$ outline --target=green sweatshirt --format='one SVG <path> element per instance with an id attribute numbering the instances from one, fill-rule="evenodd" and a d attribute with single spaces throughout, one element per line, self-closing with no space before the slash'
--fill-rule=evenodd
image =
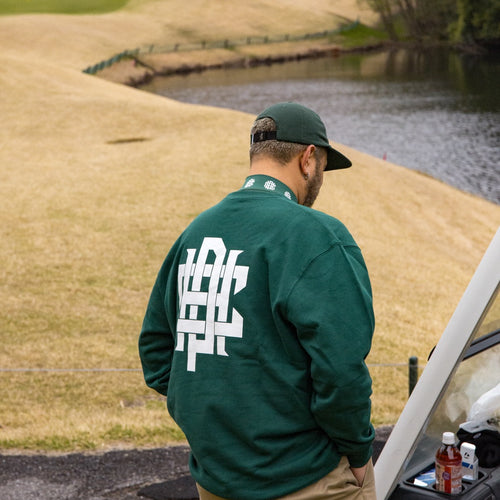
<path id="1" fill-rule="evenodd" d="M 332 471 L 344 454 L 354 468 L 364 465 L 371 455 L 374 430 L 370 422 L 371 379 L 364 360 L 370 349 L 374 326 L 370 280 L 360 250 L 343 224 L 324 213 L 299 205 L 292 191 L 278 180 L 262 175 L 248 177 L 242 188 L 196 218 L 174 244 L 161 268 L 151 295 L 139 340 L 139 349 L 146 383 L 166 397 L 169 412 L 185 434 L 191 448 L 190 469 L 195 480 L 213 494 L 233 500 L 256 500 L 280 497 L 308 486 Z"/>

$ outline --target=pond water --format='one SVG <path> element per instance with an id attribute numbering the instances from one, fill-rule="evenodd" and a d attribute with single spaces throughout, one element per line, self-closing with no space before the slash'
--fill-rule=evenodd
<path id="1" fill-rule="evenodd" d="M 281 101 L 297 101 L 317 111 L 323 119 L 330 139 L 372 155 L 428 174 L 462 190 L 476 194 L 496 203 L 500 204 L 500 53 L 483 56 L 459 54 L 443 50 L 412 51 L 399 50 L 366 54 L 350 54 L 242 69 L 214 70 L 183 76 L 156 78 L 142 89 L 181 101 L 234 109 L 257 114 L 270 104 Z"/>

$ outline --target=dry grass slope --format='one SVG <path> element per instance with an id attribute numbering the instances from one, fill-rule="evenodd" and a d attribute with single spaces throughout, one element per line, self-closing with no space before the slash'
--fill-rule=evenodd
<path id="1" fill-rule="evenodd" d="M 0 18 L 1 65 L 0 136 L 0 252 L 1 266 L 0 294 L 1 368 L 138 368 L 137 337 L 152 282 L 170 244 L 189 221 L 228 192 L 239 187 L 247 171 L 248 130 L 254 117 L 233 111 L 182 104 L 80 73 L 82 68 L 132 45 L 175 38 L 198 39 L 200 35 L 262 30 L 308 30 L 322 20 L 342 13 L 329 11 L 331 2 L 316 0 L 314 10 L 307 1 L 231 3 L 230 20 L 225 0 L 212 13 L 203 2 L 155 1 L 131 1 L 125 11 L 97 16 L 21 16 Z M 369 363 L 406 362 L 410 354 L 424 359 L 441 334 L 500 221 L 500 207 L 409 170 L 336 145 L 353 160 L 354 168 L 328 175 L 316 207 L 344 220 L 361 246 L 372 276 L 378 326 Z M 162 401 L 145 388 L 139 372 L 77 373 L 4 373 L 0 373 L 0 447 L 62 448 L 99 448 L 118 445 L 156 445 L 182 438 L 166 415 Z M 405 368 L 372 368 L 374 379 L 374 423 L 393 423 L 404 405 L 407 387 Z M 345 17 L 356 18 L 355 1 L 342 0 Z"/>

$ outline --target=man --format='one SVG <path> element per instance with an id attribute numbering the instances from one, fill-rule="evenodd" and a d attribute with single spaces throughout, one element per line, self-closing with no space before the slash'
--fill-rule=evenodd
<path id="1" fill-rule="evenodd" d="M 138 342 L 146 383 L 166 397 L 169 412 L 185 434 L 191 448 L 190 467 L 202 499 L 259 500 L 281 498 L 290 500 L 351 499 L 375 499 L 371 446 L 375 433 L 370 421 L 371 379 L 364 361 L 370 349 L 374 325 L 370 282 L 361 252 L 346 228 L 338 220 L 310 208 L 323 184 L 323 171 L 349 167 L 352 163 L 329 144 L 323 122 L 315 112 L 296 103 L 278 103 L 259 114 L 251 132 L 250 173 L 242 188 L 196 218 L 178 239 L 165 259 L 152 292 Z"/>

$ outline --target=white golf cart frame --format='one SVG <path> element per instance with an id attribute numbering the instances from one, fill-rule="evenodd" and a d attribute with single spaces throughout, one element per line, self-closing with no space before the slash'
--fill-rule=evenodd
<path id="1" fill-rule="evenodd" d="M 500 285 L 500 228 L 494 237 L 440 339 L 419 380 L 402 412 L 375 465 L 377 500 L 386 500 L 396 487 L 406 468 L 420 437 L 427 427 L 428 423 L 481 323 L 499 291 Z"/>

